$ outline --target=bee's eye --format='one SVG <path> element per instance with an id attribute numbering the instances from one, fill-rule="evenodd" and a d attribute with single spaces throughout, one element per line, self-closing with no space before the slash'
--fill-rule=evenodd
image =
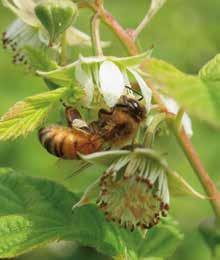
<path id="1" fill-rule="evenodd" d="M 133 99 L 131 103 L 130 101 L 130 106 L 133 110 L 137 110 L 139 108 L 139 104 L 135 101 Z"/>

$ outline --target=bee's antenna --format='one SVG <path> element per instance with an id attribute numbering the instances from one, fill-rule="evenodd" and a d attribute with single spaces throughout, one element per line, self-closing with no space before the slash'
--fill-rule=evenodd
<path id="1" fill-rule="evenodd" d="M 139 92 L 130 87 L 126 85 L 125 88 L 126 88 L 132 91 L 138 95 L 141 97 L 137 100 L 139 101 L 143 100 L 143 95 Z"/>

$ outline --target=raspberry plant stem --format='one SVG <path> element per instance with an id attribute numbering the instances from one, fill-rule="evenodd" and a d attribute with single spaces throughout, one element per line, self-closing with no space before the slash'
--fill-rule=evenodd
<path id="1" fill-rule="evenodd" d="M 92 37 L 94 49 L 94 54 L 97 56 L 103 56 L 103 53 L 101 44 L 100 33 L 100 21 L 99 14 L 97 13 L 93 16 L 91 26 L 92 24 Z"/>

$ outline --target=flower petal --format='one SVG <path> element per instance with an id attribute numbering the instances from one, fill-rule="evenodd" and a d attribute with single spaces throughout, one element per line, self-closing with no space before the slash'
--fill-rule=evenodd
<path id="1" fill-rule="evenodd" d="M 29 25 L 36 27 L 39 26 L 39 22 L 35 15 L 34 10 L 35 6 L 38 1 L 28 0 L 30 1 L 20 0 L 10 0 L 12 1 L 6 0 L 2 0 L 3 5 L 8 8 L 15 14 L 23 21 Z"/>
<path id="2" fill-rule="evenodd" d="M 138 83 L 145 101 L 147 110 L 149 111 L 149 110 L 151 106 L 152 96 L 152 92 L 150 88 L 148 87 L 145 81 L 135 69 L 132 69 L 130 68 L 128 69 L 130 73 L 134 76 L 137 82 Z"/>
<path id="3" fill-rule="evenodd" d="M 192 122 L 188 114 L 186 113 L 184 113 L 182 121 L 183 126 L 186 133 L 189 137 L 192 137 L 193 135 Z"/>
<path id="4" fill-rule="evenodd" d="M 66 36 L 67 44 L 71 46 L 78 45 L 82 45 L 92 47 L 92 44 L 91 37 L 85 33 L 79 30 L 74 27 L 69 27 L 66 32 Z M 103 48 L 106 47 L 108 47 L 110 44 L 110 42 L 104 42 L 102 41 L 101 43 Z"/>
<path id="5" fill-rule="evenodd" d="M 169 97 L 162 95 L 161 96 L 161 97 L 163 101 L 164 102 L 166 107 L 169 112 L 175 114 L 176 116 L 179 110 L 179 106 L 177 102 L 173 99 Z M 184 129 L 186 133 L 189 137 L 192 137 L 193 133 L 192 124 L 191 120 L 188 114 L 186 113 L 184 113 L 182 120 L 182 124 Z"/>
<path id="6" fill-rule="evenodd" d="M 99 75 L 101 91 L 104 97 L 104 99 L 108 106 L 113 107 L 117 102 L 123 93 L 125 88 L 124 78 L 122 73 L 118 67 L 113 62 L 109 61 L 105 61 L 100 65 Z"/>
<path id="7" fill-rule="evenodd" d="M 27 61 L 25 55 L 24 51 L 25 47 L 30 46 L 36 48 L 45 48 L 46 46 L 40 41 L 38 33 L 39 32 L 38 28 L 30 26 L 25 23 L 20 19 L 16 19 L 7 29 L 5 33 L 3 35 L 3 44 L 5 48 L 10 47 L 12 50 L 14 54 L 14 63 L 19 63 Z"/>
<path id="8" fill-rule="evenodd" d="M 77 81 L 80 83 L 81 87 L 83 87 L 85 91 L 85 95 L 84 102 L 86 106 L 89 106 L 91 103 L 93 99 L 94 87 L 93 79 L 91 73 L 88 71 L 87 73 L 84 69 L 83 71 L 81 64 L 78 64 L 76 67 L 75 72 L 75 76 Z"/>

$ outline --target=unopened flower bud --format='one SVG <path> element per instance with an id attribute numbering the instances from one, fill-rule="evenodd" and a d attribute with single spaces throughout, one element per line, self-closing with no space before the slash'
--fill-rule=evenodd
<path id="1" fill-rule="evenodd" d="M 77 14 L 78 9 L 77 8 L 76 4 L 69 0 L 47 0 L 49 1 L 44 1 L 35 7 L 35 13 L 38 18 L 42 24 L 48 32 L 50 37 L 50 44 L 57 40 L 58 37 L 67 29 L 72 25 Z"/>

